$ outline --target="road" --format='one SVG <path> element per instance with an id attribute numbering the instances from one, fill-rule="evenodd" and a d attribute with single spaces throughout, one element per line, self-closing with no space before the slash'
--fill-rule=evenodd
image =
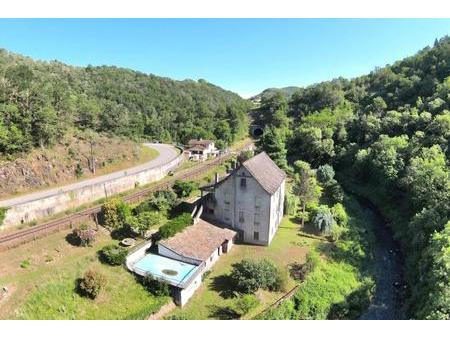
<path id="1" fill-rule="evenodd" d="M 113 179 L 137 173 L 143 170 L 151 169 L 165 164 L 176 158 L 179 154 L 179 150 L 172 145 L 162 144 L 146 143 L 143 145 L 156 149 L 159 153 L 158 157 L 146 163 L 130 168 L 104 175 L 70 184 L 60 187 L 36 192 L 9 199 L 1 200 L 0 203 L 0 207 L 9 207 L 45 198 L 64 192 L 70 191 L 89 186 L 94 184 L 103 183 Z"/>

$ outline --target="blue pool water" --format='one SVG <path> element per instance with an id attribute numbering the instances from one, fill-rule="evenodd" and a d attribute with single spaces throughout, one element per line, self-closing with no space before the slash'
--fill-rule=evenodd
<path id="1" fill-rule="evenodd" d="M 188 280 L 195 272 L 198 266 L 153 254 L 147 254 L 134 265 L 134 270 L 138 273 L 149 273 L 155 277 L 163 279 L 174 285 L 178 285 Z"/>

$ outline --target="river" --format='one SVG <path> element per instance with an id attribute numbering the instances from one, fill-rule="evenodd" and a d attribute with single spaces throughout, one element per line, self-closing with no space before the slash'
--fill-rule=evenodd
<path id="1" fill-rule="evenodd" d="M 367 199 L 358 196 L 357 199 L 364 209 L 369 210 L 374 216 L 374 230 L 376 238 L 376 246 L 375 250 L 374 275 L 376 286 L 375 293 L 371 304 L 359 319 L 366 320 L 371 320 L 376 319 L 387 320 L 404 319 L 404 315 L 402 309 L 400 295 L 404 286 L 402 282 L 402 272 L 403 260 L 398 243 L 394 240 L 392 231 L 378 209 Z"/>

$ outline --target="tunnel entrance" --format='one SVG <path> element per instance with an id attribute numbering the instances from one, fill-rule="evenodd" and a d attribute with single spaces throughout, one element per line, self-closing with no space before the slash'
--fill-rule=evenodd
<path id="1" fill-rule="evenodd" d="M 252 137 L 258 138 L 263 135 L 264 129 L 264 127 L 260 125 L 252 125 L 250 129 Z"/>

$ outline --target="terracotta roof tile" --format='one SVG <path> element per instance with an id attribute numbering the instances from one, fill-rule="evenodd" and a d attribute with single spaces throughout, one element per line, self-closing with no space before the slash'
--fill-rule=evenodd
<path id="1" fill-rule="evenodd" d="M 209 140 L 200 140 L 192 139 L 190 140 L 189 140 L 188 144 L 190 147 L 195 146 L 202 146 L 206 147 L 210 145 L 210 144 L 214 142 L 215 141 Z"/>
<path id="2" fill-rule="evenodd" d="M 271 194 L 271 195 L 275 193 L 279 187 L 286 177 L 286 173 L 278 167 L 266 153 L 264 152 L 259 154 L 246 161 L 242 164 L 267 192 Z"/>
<path id="3" fill-rule="evenodd" d="M 189 226 L 180 233 L 168 239 L 160 241 L 159 243 L 181 255 L 197 259 L 203 261 L 207 260 L 216 249 L 226 240 L 231 240 L 236 234 L 236 232 L 230 229 L 222 228 L 216 226 L 201 219 L 200 218 L 199 222 L 193 225 Z"/>

